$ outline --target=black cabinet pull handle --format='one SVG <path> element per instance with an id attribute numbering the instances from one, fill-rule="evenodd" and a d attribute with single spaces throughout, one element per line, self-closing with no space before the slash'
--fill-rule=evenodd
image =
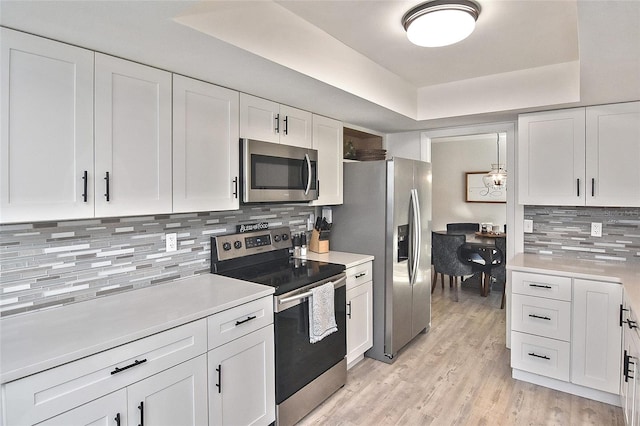
<path id="1" fill-rule="evenodd" d="M 531 356 L 548 360 L 550 360 L 551 359 L 547 356 L 543 355 L 539 355 L 535 353 L 532 352 L 527 354 L 530 356 Z"/>
<path id="2" fill-rule="evenodd" d="M 627 352 L 627 350 L 624 350 L 623 361 L 623 375 L 625 382 L 628 382 L 629 376 L 629 358 L 630 358 Z"/>
<path id="3" fill-rule="evenodd" d="M 547 289 L 551 289 L 552 287 L 547 285 L 533 284 L 529 284 L 530 287 L 543 288 Z"/>
<path id="4" fill-rule="evenodd" d="M 276 114 L 275 119 L 275 133 L 278 134 L 279 134 L 280 131 L 279 126 L 279 114 Z"/>
<path id="5" fill-rule="evenodd" d="M 124 367 L 116 367 L 111 373 L 111 375 L 122 372 L 123 371 L 141 364 L 147 362 L 147 359 L 142 359 L 144 360 L 136 360 L 131 364 L 128 365 Z"/>
<path id="6" fill-rule="evenodd" d="M 543 316 L 539 316 L 535 314 L 530 314 L 527 316 L 534 318 L 546 320 L 549 320 L 550 322 L 551 318 L 549 317 Z"/>
<path id="7" fill-rule="evenodd" d="M 218 383 L 217 381 L 216 386 L 218 389 L 218 393 L 221 393 L 221 366 L 220 363 L 216 369 L 216 370 L 218 374 Z"/>
<path id="8" fill-rule="evenodd" d="M 240 321 L 236 321 L 236 323 L 235 325 L 237 326 L 252 320 L 257 318 L 257 316 L 253 315 L 255 316 L 250 316 L 248 317 L 244 320 Z"/>
<path id="9" fill-rule="evenodd" d="M 351 313 L 352 315 L 351 309 L 352 311 L 352 307 L 351 303 L 353 302 L 348 302 L 347 304 L 348 310 L 347 315 L 350 320 L 351 318 Z"/>
<path id="10" fill-rule="evenodd" d="M 87 193 L 88 185 L 88 171 L 85 170 L 83 173 L 83 178 L 82 176 L 83 182 L 83 195 L 82 193 L 83 201 L 86 203 L 88 199 L 88 191 Z"/>
<path id="11" fill-rule="evenodd" d="M 357 274 L 356 273 L 355 278 L 360 278 L 367 275 L 367 273 L 365 272 Z"/>
<path id="12" fill-rule="evenodd" d="M 144 426 L 144 403 L 145 402 L 141 401 L 139 406 L 138 407 L 139 411 L 140 409 L 140 424 L 137 426 Z"/>
<path id="13" fill-rule="evenodd" d="M 627 319 L 627 323 L 630 329 L 638 328 L 637 323 L 636 321 L 628 320 Z"/>
<path id="14" fill-rule="evenodd" d="M 288 135 L 288 116 L 285 116 L 284 121 L 284 126 L 285 124 L 284 130 L 284 134 L 287 135 Z"/>
<path id="15" fill-rule="evenodd" d="M 117 413 L 115 418 L 114 419 L 116 423 L 116 426 L 120 426 L 121 422 L 120 424 L 120 413 Z"/>
<path id="16" fill-rule="evenodd" d="M 621 328 L 626 321 L 623 320 L 623 312 L 625 311 L 629 311 L 629 309 L 625 309 L 621 303 L 620 305 L 619 320 L 619 324 Z"/>
<path id="17" fill-rule="evenodd" d="M 233 179 L 234 187 L 233 195 L 237 200 L 238 196 L 238 178 L 237 176 Z"/>
<path id="18" fill-rule="evenodd" d="M 109 172 L 106 172 L 105 178 L 104 178 L 106 182 L 106 191 L 104 195 L 105 195 L 107 203 L 109 200 L 110 202 L 110 187 L 109 189 L 110 179 Z"/>
<path id="19" fill-rule="evenodd" d="M 581 179 L 577 178 L 577 196 L 580 197 L 580 180 Z"/>
<path id="20" fill-rule="evenodd" d="M 591 181 L 591 196 L 594 197 L 595 195 L 595 178 L 592 178 Z"/>

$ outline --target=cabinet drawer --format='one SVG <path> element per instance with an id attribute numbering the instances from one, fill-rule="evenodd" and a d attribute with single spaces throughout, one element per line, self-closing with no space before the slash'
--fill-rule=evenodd
<path id="1" fill-rule="evenodd" d="M 570 367 L 570 344 L 566 342 L 532 335 L 513 331 L 511 335 L 511 367 L 517 369 L 569 382 Z"/>
<path id="2" fill-rule="evenodd" d="M 82 359 L 30 376 L 4 384 L 4 406 L 7 425 L 30 424 L 38 422 L 95 399 L 206 352 L 206 321 L 202 319 Z"/>
<path id="3" fill-rule="evenodd" d="M 512 293 L 522 294 L 542 297 L 551 299 L 571 301 L 571 278 L 567 277 L 529 273 L 514 271 L 512 274 Z"/>
<path id="4" fill-rule="evenodd" d="M 569 341 L 571 332 L 571 302 L 545 299 L 537 297 L 516 294 L 512 294 L 512 328 L 513 330 L 556 339 L 560 340 Z"/>
<path id="5" fill-rule="evenodd" d="M 208 318 L 208 349 L 212 349 L 263 327 L 269 324 L 273 323 L 273 296 L 268 296 L 256 300 L 221 312 Z"/>
<path id="6" fill-rule="evenodd" d="M 347 290 L 354 288 L 368 281 L 372 281 L 373 277 L 372 272 L 372 262 L 367 262 L 360 265 L 355 266 L 347 269 L 345 272 L 347 276 L 346 284 Z"/>

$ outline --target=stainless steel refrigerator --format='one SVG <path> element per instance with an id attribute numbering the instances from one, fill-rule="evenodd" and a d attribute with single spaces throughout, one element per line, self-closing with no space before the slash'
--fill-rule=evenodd
<path id="1" fill-rule="evenodd" d="M 333 222 L 330 240 L 331 250 L 374 255 L 373 265 L 373 346 L 365 355 L 391 364 L 398 352 L 419 333 L 429 331 L 431 316 L 431 231 L 431 164 L 423 162 L 399 158 L 383 161 L 369 161 L 344 163 L 344 204 L 333 208 Z"/>

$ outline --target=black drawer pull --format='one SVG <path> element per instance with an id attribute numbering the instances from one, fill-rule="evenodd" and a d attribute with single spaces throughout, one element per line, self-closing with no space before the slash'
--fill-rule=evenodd
<path id="1" fill-rule="evenodd" d="M 533 284 L 529 284 L 530 287 L 535 287 L 540 288 L 551 289 L 552 287 L 547 285 Z"/>
<path id="2" fill-rule="evenodd" d="M 351 301 L 347 303 L 348 310 L 347 315 L 350 320 L 351 318 L 351 314 L 352 316 L 351 312 L 352 308 Z"/>
<path id="3" fill-rule="evenodd" d="M 284 129 L 284 135 L 288 135 L 288 116 L 285 116 L 284 121 L 285 126 Z"/>
<path id="4" fill-rule="evenodd" d="M 577 197 L 580 197 L 580 180 L 581 179 L 577 178 Z"/>
<path id="5" fill-rule="evenodd" d="M 111 375 L 118 373 L 123 371 L 141 364 L 147 362 L 147 359 L 142 359 L 144 360 L 135 360 L 134 363 L 131 364 L 124 367 L 116 367 L 111 373 Z"/>
<path id="6" fill-rule="evenodd" d="M 592 185 L 591 186 L 591 196 L 594 197 L 595 195 L 595 178 L 592 178 L 591 181 Z"/>
<path id="7" fill-rule="evenodd" d="M 255 316 L 250 316 L 248 317 L 244 320 L 240 321 L 236 321 L 236 323 L 235 325 L 237 326 L 252 320 L 257 318 L 257 316 L 253 315 Z"/>
<path id="8" fill-rule="evenodd" d="M 622 304 L 620 304 L 619 319 L 619 324 L 621 328 L 623 325 L 623 323 L 628 322 L 623 320 L 624 313 L 625 311 L 629 311 L 629 309 L 625 309 Z"/>
<path id="9" fill-rule="evenodd" d="M 636 321 L 628 320 L 627 319 L 627 323 L 630 329 L 638 328 L 637 323 Z"/>
<path id="10" fill-rule="evenodd" d="M 238 178 L 237 176 L 233 179 L 234 187 L 233 195 L 237 200 L 238 196 Z"/>
<path id="11" fill-rule="evenodd" d="M 82 193 L 83 201 L 86 203 L 88 199 L 88 191 L 87 193 L 88 185 L 88 171 L 85 170 L 83 173 L 83 178 L 82 176 L 83 182 L 83 195 Z"/>
<path id="12" fill-rule="evenodd" d="M 550 322 L 551 318 L 550 317 L 535 315 L 537 314 L 530 314 L 527 316 L 534 318 L 546 320 L 549 320 Z"/>
<path id="13" fill-rule="evenodd" d="M 367 273 L 365 272 L 357 274 L 355 276 L 356 280 L 358 278 L 360 278 L 367 275 Z"/>
<path id="14" fill-rule="evenodd" d="M 116 426 L 120 426 L 121 422 L 120 415 L 120 413 L 117 413 L 115 418 L 114 419 L 116 423 Z"/>
<path id="15" fill-rule="evenodd" d="M 539 355 L 535 353 L 532 352 L 527 354 L 530 356 L 531 356 L 548 360 L 550 360 L 550 358 L 544 355 Z"/>
<path id="16" fill-rule="evenodd" d="M 274 129 L 276 134 L 278 134 L 280 133 L 279 124 L 279 114 L 276 114 L 275 119 L 275 129 Z"/>

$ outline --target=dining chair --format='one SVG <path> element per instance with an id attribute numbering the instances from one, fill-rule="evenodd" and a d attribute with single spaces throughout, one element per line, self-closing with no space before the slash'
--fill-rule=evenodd
<path id="1" fill-rule="evenodd" d="M 467 233 L 476 232 L 480 230 L 480 223 L 448 223 L 446 226 L 448 233 L 453 232 L 462 232 Z"/>
<path id="2" fill-rule="evenodd" d="M 471 275 L 473 272 L 471 265 L 461 262 L 458 256 L 458 249 L 466 242 L 466 237 L 463 233 L 459 235 L 453 234 L 452 235 L 432 232 L 432 261 L 434 269 L 431 292 L 433 293 L 437 283 L 437 275 L 440 274 L 442 288 L 444 291 L 444 275 L 449 275 L 449 281 L 450 287 L 453 287 L 455 281 L 456 289 L 455 300 L 458 301 L 458 278 L 467 275 Z"/>
<path id="3" fill-rule="evenodd" d="M 502 252 L 502 261 L 500 265 L 492 269 L 491 274 L 495 281 L 503 286 L 502 298 L 501 305 L 501 309 L 504 309 L 505 303 L 506 281 L 506 237 L 496 237 L 495 242 L 496 248 Z"/>

